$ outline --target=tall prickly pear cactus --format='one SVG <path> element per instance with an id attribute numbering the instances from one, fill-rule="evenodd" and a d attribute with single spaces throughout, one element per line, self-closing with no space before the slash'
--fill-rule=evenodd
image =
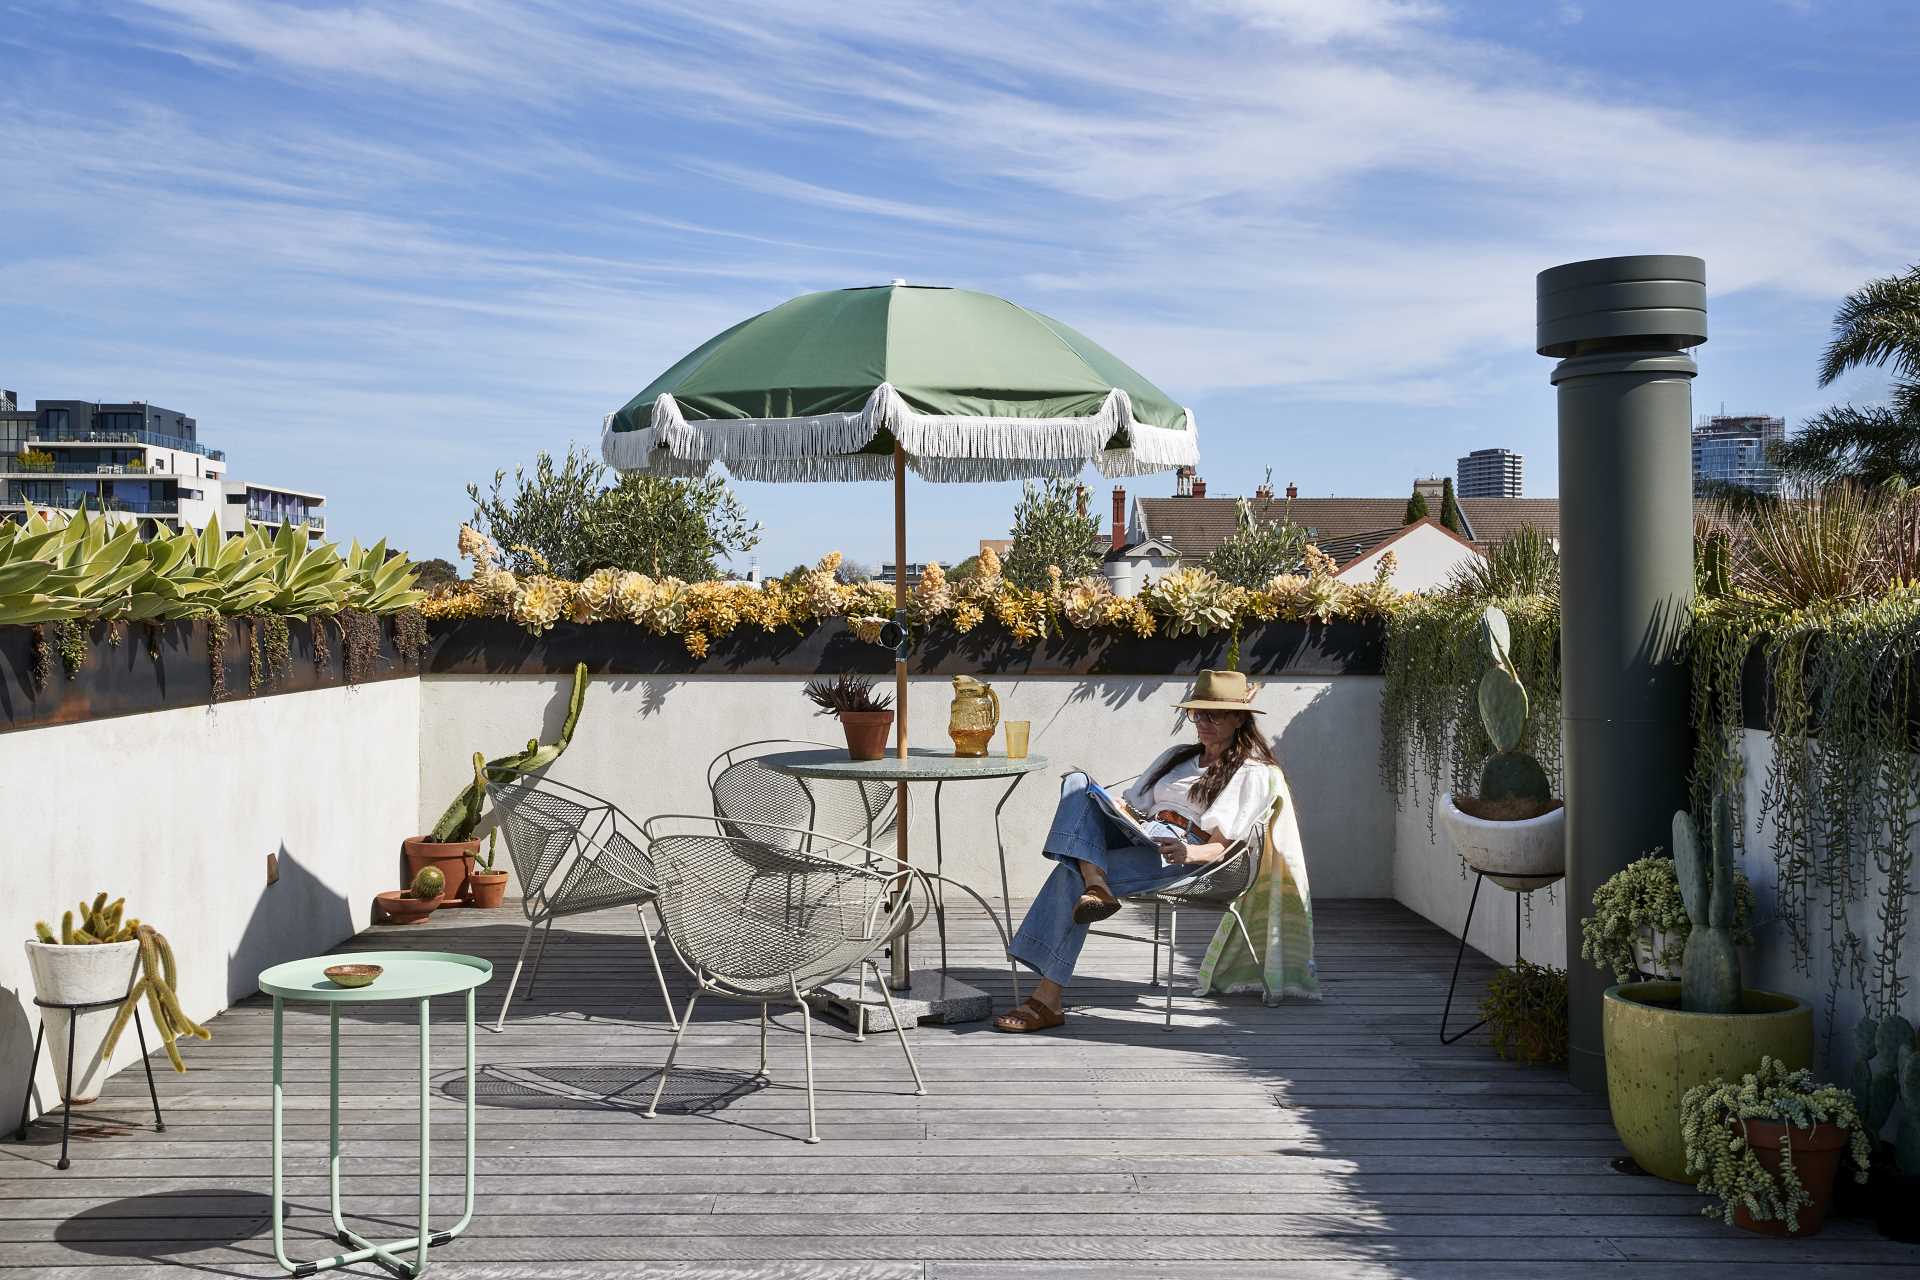
<path id="1" fill-rule="evenodd" d="M 1484 804 L 1526 805 L 1543 812 L 1553 803 L 1551 785 L 1544 768 L 1533 755 L 1518 750 L 1529 719 L 1529 698 L 1511 656 L 1511 634 L 1508 619 L 1501 609 L 1488 606 L 1481 618 L 1482 649 L 1492 664 L 1482 677 L 1477 692 L 1477 704 L 1484 728 L 1495 749 L 1482 768 L 1478 799 Z"/>
<path id="2" fill-rule="evenodd" d="M 1681 1008 L 1690 1012 L 1729 1014 L 1742 1012 L 1742 979 L 1732 930 L 1735 896 L 1733 873 L 1733 820 L 1728 796 L 1721 794 L 1714 796 L 1708 849 L 1704 849 L 1692 817 L 1684 811 L 1675 813 L 1672 829 L 1673 851 L 1677 879 L 1691 927 L 1683 956 Z"/>
<path id="3" fill-rule="evenodd" d="M 549 765 L 562 754 L 570 743 L 582 709 L 587 685 L 587 665 L 577 664 L 566 717 L 557 741 L 543 745 L 531 738 L 522 752 L 484 762 L 484 773 L 477 768 L 474 777 L 445 810 L 429 836 L 434 842 L 449 842 L 471 839 L 479 823 L 485 799 L 483 779 L 502 780 L 516 774 L 536 771 Z"/>
<path id="4" fill-rule="evenodd" d="M 1851 1088 L 1869 1140 L 1877 1139 L 1898 1105 L 1899 1115 L 1893 1138 L 1895 1157 L 1901 1173 L 1920 1177 L 1920 1048 L 1916 1048 L 1915 1029 L 1904 1017 L 1894 1014 L 1878 1020 L 1867 1018 L 1856 1029 L 1856 1057 Z"/>

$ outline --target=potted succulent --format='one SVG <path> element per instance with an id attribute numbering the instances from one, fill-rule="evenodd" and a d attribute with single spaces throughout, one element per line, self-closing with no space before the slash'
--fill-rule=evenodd
<path id="1" fill-rule="evenodd" d="M 1603 1004 L 1603 1044 L 1611 1115 L 1617 1132 L 1636 1162 L 1647 1171 L 1673 1181 L 1690 1182 L 1679 1114 L 1687 1091 L 1715 1079 L 1757 1070 L 1766 1057 L 1797 1071 L 1810 1064 L 1813 1044 L 1812 1007 L 1791 995 L 1744 988 L 1735 941 L 1734 817 L 1726 794 L 1714 798 L 1710 835 L 1704 842 L 1687 812 L 1676 813 L 1673 822 L 1674 869 L 1689 921 L 1680 981 L 1627 982 L 1607 989 Z"/>
<path id="2" fill-rule="evenodd" d="M 1519 749 L 1529 718 L 1529 699 L 1512 658 L 1509 621 L 1501 609 L 1489 606 L 1481 617 L 1481 643 L 1490 665 L 1476 690 L 1479 715 L 1495 750 L 1482 767 L 1478 795 L 1446 795 L 1441 812 L 1454 848 L 1468 865 L 1507 889 L 1524 892 L 1550 885 L 1565 873 L 1565 812 L 1563 802 L 1553 796 L 1549 777 L 1536 757 Z"/>
<path id="3" fill-rule="evenodd" d="M 471 906 L 480 909 L 492 909 L 501 906 L 504 900 L 509 874 L 504 870 L 496 870 L 494 864 L 497 832 L 489 832 L 485 847 L 478 852 L 474 868 L 468 876 Z"/>
<path id="4" fill-rule="evenodd" d="M 1593 893 L 1593 914 L 1582 919 L 1581 956 L 1624 983 L 1640 979 L 1679 979 L 1685 944 L 1691 930 L 1673 861 L 1656 849 L 1608 878 Z M 1753 944 L 1750 923 L 1755 910 L 1755 896 L 1743 872 L 1734 869 L 1735 904 L 1732 935 L 1737 946 Z"/>
<path id="5" fill-rule="evenodd" d="M 816 705 L 819 715 L 837 715 L 842 725 L 850 757 L 855 760 L 877 760 L 883 758 L 894 717 L 892 695 L 875 693 L 875 680 L 846 673 L 834 679 L 810 682 L 804 689 L 804 695 Z"/>
<path id="6" fill-rule="evenodd" d="M 1869 1142 L 1879 1142 L 1873 1151 L 1870 1196 L 1876 1226 L 1884 1236 L 1906 1243 L 1920 1242 L 1920 1134 L 1920 1052 L 1912 1024 L 1896 1013 L 1881 1019 L 1865 1019 L 1856 1029 L 1856 1054 L 1852 1092 Z M 1892 1141 L 1877 1141 L 1897 1112 Z"/>
<path id="7" fill-rule="evenodd" d="M 1808 1069 L 1789 1070 L 1774 1058 L 1766 1057 L 1736 1085 L 1719 1078 L 1690 1088 L 1682 1102 L 1682 1127 L 1688 1173 L 1698 1173 L 1698 1189 L 1719 1199 L 1718 1213 L 1726 1223 L 1764 1234 L 1815 1234 L 1821 1229 L 1833 1198 L 1835 1177 L 1844 1156 L 1851 1155 L 1856 1181 L 1867 1180 L 1870 1153 L 1866 1129 L 1849 1091 L 1817 1084 Z"/>
<path id="8" fill-rule="evenodd" d="M 125 899 L 109 900 L 105 892 L 64 914 L 58 934 L 44 921 L 36 923 L 36 937 L 24 944 L 37 998 L 49 1005 L 100 1004 L 92 1009 L 41 1008 L 48 1052 L 69 1103 L 84 1104 L 97 1099 L 119 1036 L 141 1000 L 146 1000 L 157 1032 L 176 1071 L 186 1070 L 174 1041 L 186 1035 L 209 1040 L 211 1033 L 185 1016 L 174 989 L 175 960 L 167 940 L 150 926 L 125 916 Z M 65 1078 L 69 1051 L 75 1070 L 70 1084 Z"/>
<path id="9" fill-rule="evenodd" d="M 541 769 L 553 763 L 569 746 L 582 709 L 587 685 L 587 666 L 582 662 L 576 666 L 568 710 L 557 741 L 544 745 L 531 738 L 522 752 L 488 761 L 477 752 L 473 759 L 473 778 L 446 808 L 430 834 L 405 838 L 402 847 L 409 884 L 421 868 L 434 865 L 446 879 L 448 899 L 463 902 L 468 900 L 467 878 L 478 856 L 481 842 L 477 834 L 484 807 L 486 782 Z"/>
<path id="10" fill-rule="evenodd" d="M 375 897 L 376 912 L 383 921 L 390 924 L 415 924 L 423 922 L 441 905 L 446 894 L 447 882 L 439 867 L 427 864 L 417 872 L 406 889 L 384 891 Z"/>
<path id="11" fill-rule="evenodd" d="M 1563 1065 L 1567 1061 L 1569 1038 L 1567 971 L 1547 965 L 1536 965 L 1521 957 L 1512 968 L 1497 971 L 1488 983 L 1488 993 L 1479 1006 L 1489 1028 L 1492 1044 L 1499 1058 L 1535 1065 Z"/>

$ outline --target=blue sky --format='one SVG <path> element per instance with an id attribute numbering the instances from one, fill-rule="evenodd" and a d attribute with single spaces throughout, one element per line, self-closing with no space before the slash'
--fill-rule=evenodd
<path id="1" fill-rule="evenodd" d="M 1527 454 L 1529 493 L 1556 492 L 1550 363 L 1531 353 L 1534 273 L 1560 261 L 1625 252 L 1695 252 L 1708 260 L 1712 339 L 1701 351 L 1695 408 L 1806 415 L 1835 398 L 1873 399 L 1885 380 L 1869 372 L 1823 392 L 1812 374 L 1836 301 L 1863 280 L 1920 261 L 1920 155 L 1911 68 L 1920 62 L 1920 7 L 1909 3 L 1478 4 L 1391 0 L 1212 0 L 1050 4 L 480 3 L 247 5 L 234 0 L 0 3 L 0 160 L 8 187 L 0 227 L 0 382 L 27 397 L 142 398 L 196 415 L 238 474 L 327 491 L 332 531 L 450 558 L 467 482 L 597 436 L 601 417 L 713 331 L 800 292 L 898 278 L 986 289 L 1059 316 L 1108 346 L 1197 412 L 1206 475 L 1216 494 L 1249 491 L 1266 468 L 1307 494 L 1397 494 L 1473 446 L 1507 445 Z M 891 552 L 886 486 L 738 486 L 767 531 L 759 559 L 775 572 L 834 547 L 870 563 Z M 952 561 L 1006 528 L 1010 488 L 912 485 L 912 554 Z M 1148 477 L 1134 492 L 1168 493 L 1170 478 Z"/>

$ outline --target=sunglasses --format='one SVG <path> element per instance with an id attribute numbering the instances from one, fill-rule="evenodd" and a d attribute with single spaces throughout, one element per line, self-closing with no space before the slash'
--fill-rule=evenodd
<path id="1" fill-rule="evenodd" d="M 1189 718 L 1196 722 L 1205 722 L 1214 723 L 1226 721 L 1247 714 L 1243 712 L 1202 709 L 1188 712 Z"/>

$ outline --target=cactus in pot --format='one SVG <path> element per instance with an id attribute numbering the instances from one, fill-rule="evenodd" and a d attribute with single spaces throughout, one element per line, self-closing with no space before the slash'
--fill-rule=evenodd
<path id="1" fill-rule="evenodd" d="M 1733 840 L 1734 830 L 1730 801 L 1724 793 L 1714 797 L 1706 848 L 1691 816 L 1683 810 L 1674 815 L 1672 830 L 1675 871 L 1691 927 L 1683 955 L 1680 1006 L 1686 1012 L 1732 1014 L 1743 1012 L 1740 964 L 1733 934 L 1735 900 Z"/>
<path id="2" fill-rule="evenodd" d="M 1558 806 L 1547 773 L 1536 757 L 1520 749 L 1530 714 L 1530 700 L 1511 655 L 1511 630 L 1504 611 L 1490 606 L 1483 612 L 1480 631 L 1483 651 L 1491 664 L 1479 683 L 1476 701 L 1484 729 L 1495 750 L 1482 766 L 1478 796 L 1457 801 L 1466 812 L 1488 820 L 1521 820 L 1538 816 Z"/>
<path id="3" fill-rule="evenodd" d="M 544 745 L 531 738 L 523 751 L 491 760 L 475 769 L 474 777 L 445 810 L 427 839 L 434 842 L 458 842 L 472 839 L 479 824 L 485 799 L 485 781 L 503 780 L 516 774 L 536 771 L 553 763 L 568 748 L 582 710 L 588 681 L 586 663 L 577 664 L 567 712 L 557 741 Z"/>

